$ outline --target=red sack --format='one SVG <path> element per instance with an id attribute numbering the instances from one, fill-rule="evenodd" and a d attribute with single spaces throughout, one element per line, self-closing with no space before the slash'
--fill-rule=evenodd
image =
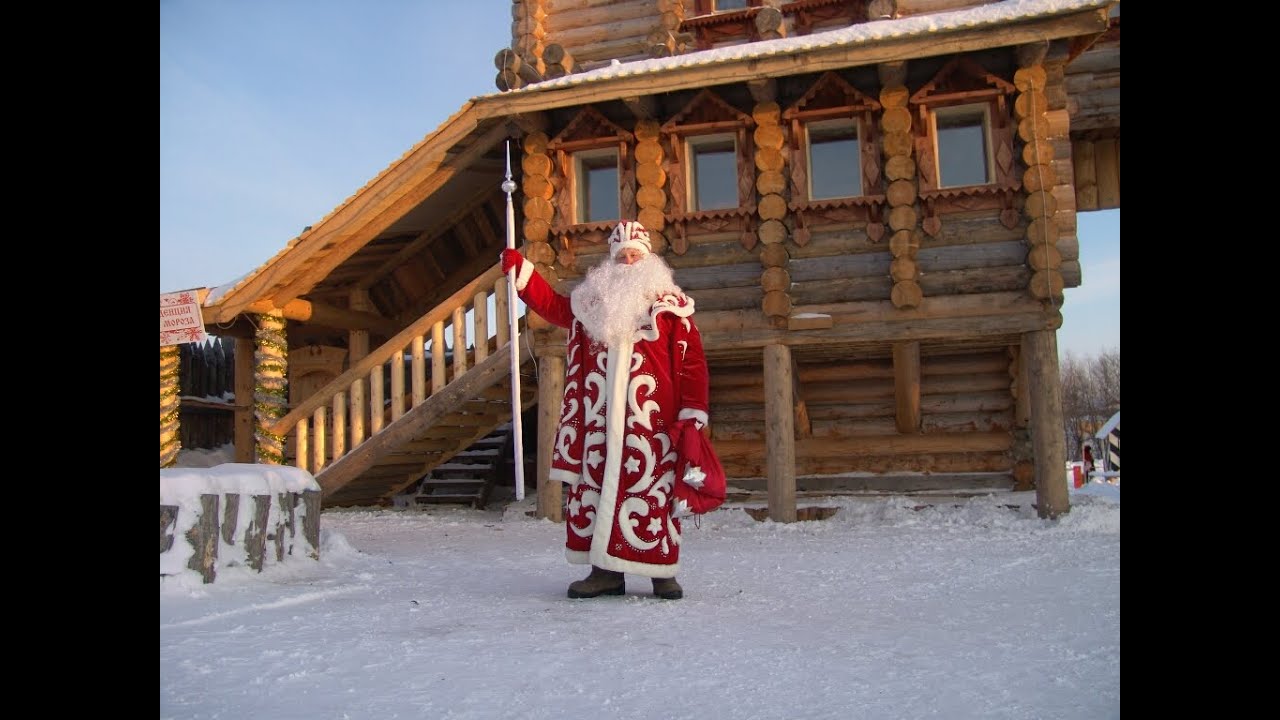
<path id="1" fill-rule="evenodd" d="M 677 459 L 673 498 L 675 503 L 674 516 L 701 515 L 716 509 L 725 501 L 727 486 L 726 477 L 722 466 L 709 440 L 705 437 L 692 420 L 681 420 L 675 426 Z"/>

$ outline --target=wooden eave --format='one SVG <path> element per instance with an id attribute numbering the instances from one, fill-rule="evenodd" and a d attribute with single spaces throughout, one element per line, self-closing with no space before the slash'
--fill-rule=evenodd
<path id="1" fill-rule="evenodd" d="M 996 26 L 959 27 L 915 35 L 865 39 L 860 42 L 767 55 L 730 56 L 711 62 L 680 65 L 672 68 L 572 82 L 564 86 L 552 81 L 521 90 L 476 97 L 328 215 L 288 243 L 284 249 L 204 308 L 205 323 L 228 323 L 244 312 L 264 312 L 263 308 L 281 308 L 307 294 L 334 269 L 438 191 L 505 138 L 519 136 L 521 118 L 534 117 L 546 110 L 639 97 L 661 92 L 708 88 L 716 85 L 871 65 L 908 58 L 939 56 L 1106 32 L 1109 26 L 1106 6 L 1006 22 Z"/>

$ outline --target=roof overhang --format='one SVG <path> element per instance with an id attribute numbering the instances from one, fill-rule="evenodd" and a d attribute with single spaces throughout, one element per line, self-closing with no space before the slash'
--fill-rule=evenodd
<path id="1" fill-rule="evenodd" d="M 1101 34 L 1108 30 L 1108 0 L 1006 2 L 1013 16 L 968 11 L 877 22 L 869 32 L 830 31 L 809 36 L 751 43 L 724 52 L 716 50 L 613 66 L 473 99 L 322 220 L 289 242 L 283 250 L 232 286 L 217 289 L 205 303 L 205 323 L 228 323 L 241 313 L 280 308 L 308 293 L 325 275 L 404 216 L 507 137 L 522 135 L 521 118 L 558 108 L 741 82 L 744 78 L 763 79 L 855 67 Z"/>

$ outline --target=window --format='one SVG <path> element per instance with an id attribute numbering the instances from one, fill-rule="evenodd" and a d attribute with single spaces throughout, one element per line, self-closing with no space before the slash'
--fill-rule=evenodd
<path id="1" fill-rule="evenodd" d="M 815 200 L 858 196 L 862 195 L 860 145 L 856 121 L 852 119 L 837 119 L 806 124 L 809 177 L 809 200 Z"/>
<path id="2" fill-rule="evenodd" d="M 748 0 L 709 0 L 713 11 L 721 11 L 747 8 L 749 4 Z"/>
<path id="3" fill-rule="evenodd" d="M 938 187 L 951 187 L 988 184 L 993 182 L 989 135 L 989 105 L 983 104 L 940 108 L 934 112 L 937 163 L 939 176 Z"/>
<path id="4" fill-rule="evenodd" d="M 689 210 L 696 211 L 738 207 L 737 158 L 736 143 L 733 135 L 708 135 L 687 139 L 689 183 Z"/>
<path id="5" fill-rule="evenodd" d="M 620 218 L 618 154 L 613 147 L 579 152 L 574 154 L 575 177 L 577 181 L 575 199 L 575 223 L 583 223 L 610 221 Z"/>

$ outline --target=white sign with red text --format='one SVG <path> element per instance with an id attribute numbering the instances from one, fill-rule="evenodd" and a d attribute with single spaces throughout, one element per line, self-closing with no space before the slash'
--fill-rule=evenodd
<path id="1" fill-rule="evenodd" d="M 203 342 L 207 339 L 198 297 L 196 289 L 160 295 L 160 347 L 193 342 Z"/>

